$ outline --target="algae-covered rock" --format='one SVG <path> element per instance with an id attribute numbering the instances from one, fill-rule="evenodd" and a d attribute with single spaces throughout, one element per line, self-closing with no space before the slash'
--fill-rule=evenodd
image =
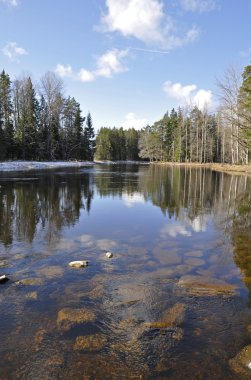
<path id="1" fill-rule="evenodd" d="M 186 259 L 185 262 L 187 264 L 193 266 L 200 266 L 205 265 L 205 261 L 203 259 L 194 257 L 190 257 Z"/>
<path id="2" fill-rule="evenodd" d="M 27 279 L 23 279 L 17 282 L 18 285 L 35 286 L 41 285 L 43 284 L 43 280 L 40 278 L 25 278 Z"/>
<path id="3" fill-rule="evenodd" d="M 44 277 L 48 279 L 52 279 L 60 277 L 62 277 L 64 273 L 64 269 L 63 268 L 59 266 L 52 265 L 50 266 L 45 266 L 41 268 L 38 269 L 37 272 L 39 275 Z"/>
<path id="4" fill-rule="evenodd" d="M 106 339 L 103 335 L 99 334 L 92 334 L 94 335 L 82 336 L 78 336 L 76 339 L 74 346 L 74 350 L 81 350 L 96 351 L 100 350 L 104 347 L 106 343 Z"/>
<path id="5" fill-rule="evenodd" d="M 146 323 L 146 327 L 153 328 L 169 328 L 176 327 L 180 326 L 183 322 L 185 317 L 186 306 L 184 304 L 178 303 L 166 311 L 162 317 L 161 320 L 153 322 Z"/>
<path id="6" fill-rule="evenodd" d="M 203 251 L 198 250 L 196 251 L 190 251 L 185 253 L 185 256 L 191 257 L 195 257 L 199 258 L 203 257 Z"/>
<path id="7" fill-rule="evenodd" d="M 228 295 L 232 295 L 236 294 L 237 287 L 235 285 L 229 284 L 221 280 L 204 276 L 185 275 L 181 277 L 177 285 L 181 288 L 185 288 L 191 295 L 200 296 L 207 296 Z"/>
<path id="8" fill-rule="evenodd" d="M 28 292 L 26 295 L 26 299 L 31 300 L 37 300 L 38 296 L 38 295 L 36 291 L 32 291 L 34 292 Z"/>
<path id="9" fill-rule="evenodd" d="M 91 322 L 95 320 L 95 314 L 90 310 L 83 308 L 79 309 L 63 308 L 58 313 L 57 320 L 57 324 L 60 329 L 64 330 L 68 330 L 75 325 L 83 323 Z"/>
<path id="10" fill-rule="evenodd" d="M 247 345 L 249 346 L 244 347 L 234 358 L 229 360 L 229 364 L 232 370 L 237 373 L 241 375 L 244 379 L 250 379 L 251 377 L 251 345 Z"/>

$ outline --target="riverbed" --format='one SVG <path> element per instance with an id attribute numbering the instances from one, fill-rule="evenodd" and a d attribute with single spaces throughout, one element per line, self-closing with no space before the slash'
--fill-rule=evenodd
<path id="1" fill-rule="evenodd" d="M 179 379 L 245 379 L 249 377 L 249 362 L 242 364 L 238 356 L 251 342 L 251 317 L 250 302 L 251 266 L 251 177 L 218 172 L 202 167 L 170 167 L 154 165 L 107 165 L 98 164 L 94 166 L 10 173 L 0 173 L 0 274 L 8 277 L 9 281 L 0 284 L 1 323 L 0 328 L 0 379 Z M 71 268 L 69 262 L 84 259 L 89 265 L 83 268 Z M 106 252 L 112 252 L 112 257 L 107 257 Z"/>

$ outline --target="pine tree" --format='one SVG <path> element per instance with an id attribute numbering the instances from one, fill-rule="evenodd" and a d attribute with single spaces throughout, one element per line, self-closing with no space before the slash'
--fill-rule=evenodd
<path id="1" fill-rule="evenodd" d="M 13 115 L 13 106 L 11 96 L 11 83 L 9 75 L 3 70 L 0 75 L 0 128 L 4 146 L 2 156 L 3 154 L 3 158 L 7 158 L 11 159 L 14 158 L 15 151 L 14 146 L 14 138 Z"/>
<path id="2" fill-rule="evenodd" d="M 92 161 L 94 157 L 95 143 L 94 137 L 95 137 L 91 114 L 89 113 L 88 112 L 86 119 L 86 125 L 84 129 L 84 141 L 85 159 Z"/>

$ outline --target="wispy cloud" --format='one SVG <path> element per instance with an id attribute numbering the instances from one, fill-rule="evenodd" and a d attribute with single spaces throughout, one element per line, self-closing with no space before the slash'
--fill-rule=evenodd
<path id="1" fill-rule="evenodd" d="M 0 0 L 0 3 L 3 3 L 13 7 L 17 7 L 19 3 L 19 0 Z"/>
<path id="2" fill-rule="evenodd" d="M 208 12 L 214 10 L 216 7 L 216 0 L 179 0 L 181 7 L 186 11 L 203 13 L 204 12 Z"/>
<path id="3" fill-rule="evenodd" d="M 113 49 L 108 51 L 101 56 L 97 57 L 95 67 L 93 70 L 89 70 L 82 68 L 75 74 L 73 70 L 69 64 L 65 66 L 61 64 L 58 64 L 55 71 L 59 76 L 64 77 L 70 77 L 76 80 L 84 82 L 90 82 L 94 81 L 98 77 L 108 78 L 112 78 L 116 74 L 127 71 L 128 70 L 124 63 L 124 58 L 128 56 L 129 52 L 129 49 L 121 50 Z"/>
<path id="4" fill-rule="evenodd" d="M 101 30 L 108 32 L 116 32 L 121 34 L 125 37 L 133 37 L 146 44 L 152 46 L 165 50 L 170 50 L 176 47 L 180 47 L 197 39 L 199 33 L 196 27 L 192 27 L 183 33 L 177 34 L 177 26 L 175 21 L 168 15 L 164 11 L 164 5 L 163 1 L 157 0 L 106 0 L 106 13 L 103 14 L 101 20 Z"/>
<path id="5" fill-rule="evenodd" d="M 212 107 L 213 101 L 212 97 L 212 93 L 210 90 L 198 89 L 195 84 L 187 85 L 184 86 L 180 83 L 173 83 L 170 81 L 166 81 L 163 85 L 163 89 L 166 94 L 171 98 L 175 99 L 179 101 L 183 104 L 195 106 L 202 110 L 206 107 L 208 108 Z"/>
<path id="6" fill-rule="evenodd" d="M 130 112 L 125 116 L 125 120 L 122 124 L 122 126 L 124 129 L 128 129 L 133 128 L 137 130 L 139 130 L 147 126 L 148 123 L 147 119 L 143 118 L 138 118 L 136 114 L 132 112 Z"/>
<path id="7" fill-rule="evenodd" d="M 19 46 L 18 46 L 16 42 L 8 42 L 4 48 L 2 48 L 2 50 L 3 54 L 9 58 L 10 60 L 15 61 L 15 60 L 17 61 L 19 56 L 26 55 L 29 53 L 23 48 Z"/>

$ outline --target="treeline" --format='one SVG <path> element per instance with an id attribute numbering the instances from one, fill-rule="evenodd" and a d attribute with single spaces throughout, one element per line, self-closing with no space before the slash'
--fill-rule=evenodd
<path id="1" fill-rule="evenodd" d="M 0 160 L 12 160 L 16 159 L 29 160 L 68 160 L 72 159 L 81 160 L 93 160 L 95 145 L 94 134 L 94 130 L 90 113 L 83 117 L 80 105 L 73 96 L 63 97 L 63 83 L 54 73 L 49 72 L 44 75 L 37 86 L 34 85 L 30 76 L 25 76 L 19 79 L 12 81 L 7 73 L 3 70 L 0 75 Z"/>
<path id="2" fill-rule="evenodd" d="M 111 129 L 106 127 L 102 127 L 99 131 L 96 138 L 96 148 L 95 159 L 100 160 L 110 160 L 114 161 L 119 160 L 133 160 L 135 161 L 140 160 L 138 144 L 140 136 L 140 132 L 132 128 L 128 130 L 123 130 L 123 128 L 118 129 L 116 128 Z"/>
<path id="3" fill-rule="evenodd" d="M 187 162 L 194 162 L 201 163 L 214 162 L 238 164 L 246 164 L 250 161 L 251 153 L 251 65 L 245 68 L 241 77 L 232 67 L 226 71 L 223 78 L 218 84 L 220 95 L 220 104 L 217 111 L 212 115 L 206 107 L 202 110 L 196 106 L 173 109 L 164 115 L 160 120 L 138 132 L 134 130 L 128 131 L 121 129 L 115 129 L 101 128 L 97 136 L 97 158 L 111 160 L 138 159 L 138 157 L 152 161 Z M 132 146 L 127 142 L 131 138 Z"/>

